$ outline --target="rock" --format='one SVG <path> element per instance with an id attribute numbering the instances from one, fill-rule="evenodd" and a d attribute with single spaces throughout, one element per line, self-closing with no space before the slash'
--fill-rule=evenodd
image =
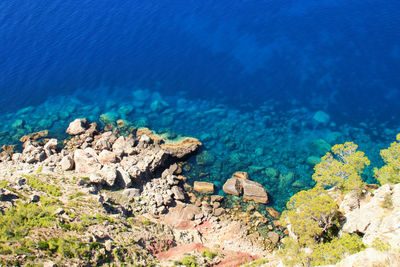
<path id="1" fill-rule="evenodd" d="M 99 151 L 108 150 L 112 150 L 112 147 L 116 140 L 117 140 L 117 136 L 113 133 L 111 131 L 107 131 L 95 137 L 93 148 Z"/>
<path id="2" fill-rule="evenodd" d="M 67 155 L 69 156 L 64 156 L 61 161 L 60 164 L 63 171 L 66 171 L 73 170 L 74 166 L 74 161 L 71 156 Z"/>
<path id="3" fill-rule="evenodd" d="M 214 215 L 216 216 L 220 216 L 226 211 L 222 208 L 218 208 L 214 210 Z"/>
<path id="4" fill-rule="evenodd" d="M 166 141 L 165 143 L 161 144 L 161 148 L 168 154 L 172 156 L 180 159 L 184 157 L 189 155 L 197 150 L 202 144 L 198 139 L 192 138 L 187 137 L 178 141 Z"/>
<path id="5" fill-rule="evenodd" d="M 315 139 L 317 140 L 313 140 L 307 144 L 312 152 L 320 156 L 325 155 L 331 149 L 331 145 L 324 140 L 322 139 Z"/>
<path id="6" fill-rule="evenodd" d="M 112 241 L 111 240 L 107 240 L 105 243 L 105 247 L 106 251 L 110 252 L 112 249 Z"/>
<path id="7" fill-rule="evenodd" d="M 117 178 L 117 171 L 115 166 L 111 165 L 104 165 L 104 166 L 101 170 L 101 175 L 104 179 L 107 185 L 111 187 L 114 186 L 115 183 Z"/>
<path id="8" fill-rule="evenodd" d="M 83 134 L 86 130 L 88 128 L 87 121 L 84 117 L 83 119 L 76 119 L 70 123 L 66 131 L 67 134 L 72 135 L 76 135 Z"/>
<path id="9" fill-rule="evenodd" d="M 101 165 L 97 160 L 97 155 L 95 151 L 91 148 L 87 148 L 84 150 L 80 149 L 76 149 L 74 153 L 75 171 L 81 173 L 90 173 L 95 172 L 100 170 L 101 166 Z"/>
<path id="10" fill-rule="evenodd" d="M 320 163 L 321 162 L 321 158 L 316 156 L 310 156 L 306 159 L 306 163 L 312 167 L 316 166 L 315 165 Z"/>
<path id="11" fill-rule="evenodd" d="M 380 251 L 373 248 L 366 248 L 365 250 L 352 255 L 346 257 L 338 263 L 333 266 L 339 267 L 358 266 L 378 266 L 395 267 L 400 266 L 400 254 L 392 251 Z"/>
<path id="12" fill-rule="evenodd" d="M 196 161 L 198 165 L 209 166 L 207 165 L 212 165 L 215 161 L 215 157 L 212 152 L 207 151 L 203 151 L 198 155 L 196 157 Z"/>
<path id="13" fill-rule="evenodd" d="M 112 151 L 118 156 L 123 156 L 121 155 L 125 154 L 129 155 L 133 153 L 134 149 L 134 139 L 129 137 L 121 136 L 113 143 L 112 147 Z"/>
<path id="14" fill-rule="evenodd" d="M 228 194 L 231 194 L 237 196 L 241 195 L 243 190 L 242 184 L 238 178 L 231 178 L 227 180 L 223 186 L 223 191 Z"/>
<path id="15" fill-rule="evenodd" d="M 353 210 L 358 209 L 360 206 L 360 198 L 357 193 L 358 192 L 351 192 L 347 194 L 346 194 L 343 199 L 339 206 L 339 210 L 341 210 L 345 215 Z"/>
<path id="16" fill-rule="evenodd" d="M 122 167 L 118 167 L 117 170 L 117 174 L 120 179 L 122 186 L 126 188 L 131 186 L 132 185 L 132 181 L 130 176 L 128 172 L 123 169 Z"/>
<path id="17" fill-rule="evenodd" d="M 181 188 L 177 186 L 173 186 L 171 189 L 171 191 L 173 194 L 175 199 L 178 200 L 184 200 L 185 198 L 184 192 L 183 192 L 182 188 Z"/>
<path id="18" fill-rule="evenodd" d="M 270 241 L 274 244 L 277 244 L 279 242 L 280 238 L 279 234 L 278 234 L 275 232 L 268 232 L 267 236 Z"/>
<path id="19" fill-rule="evenodd" d="M 222 202 L 224 198 L 224 196 L 218 195 L 212 195 L 211 198 L 211 202 Z"/>
<path id="20" fill-rule="evenodd" d="M 48 136 L 48 130 L 44 130 L 42 131 L 36 132 L 23 136 L 20 138 L 20 142 L 24 143 L 29 140 L 36 140 Z"/>
<path id="21" fill-rule="evenodd" d="M 99 173 L 91 173 L 89 177 L 90 183 L 99 184 L 105 184 L 105 180 L 104 179 Z"/>
<path id="22" fill-rule="evenodd" d="M 313 117 L 313 120 L 317 122 L 317 123 L 326 124 L 329 122 L 330 118 L 330 116 L 326 113 L 323 111 L 320 110 L 316 112 Z"/>
<path id="23" fill-rule="evenodd" d="M 266 210 L 267 212 L 272 218 L 277 219 L 280 217 L 280 213 L 273 208 L 271 207 L 267 207 Z"/>
<path id="24" fill-rule="evenodd" d="M 101 151 L 97 158 L 98 161 L 103 165 L 111 163 L 115 163 L 117 159 L 115 153 L 112 152 L 107 150 L 102 150 L 104 151 Z"/>
<path id="25" fill-rule="evenodd" d="M 254 205 L 250 204 L 247 206 L 247 207 L 246 211 L 249 212 L 251 212 L 255 210 L 255 209 Z"/>
<path id="26" fill-rule="evenodd" d="M 61 208 L 55 209 L 57 210 L 53 213 L 56 215 L 61 215 L 65 213 L 64 209 L 60 207 Z"/>
<path id="27" fill-rule="evenodd" d="M 31 196 L 30 199 L 30 200 L 32 203 L 37 202 L 40 200 L 40 196 L 36 194 L 35 194 Z"/>
<path id="28" fill-rule="evenodd" d="M 255 201 L 256 203 L 260 203 L 264 204 L 268 203 L 268 197 L 267 193 L 263 187 L 262 186 L 262 185 L 256 182 L 245 179 L 242 179 L 243 194 L 243 198 L 246 199 Z"/>
<path id="29" fill-rule="evenodd" d="M 124 195 L 130 200 L 128 201 L 132 201 L 135 197 L 139 197 L 140 195 L 140 190 L 136 188 L 128 188 L 123 191 L 123 195 Z"/>
<path id="30" fill-rule="evenodd" d="M 212 183 L 207 182 L 195 181 L 194 184 L 194 190 L 201 193 L 210 194 L 214 193 L 214 184 Z"/>
<path id="31" fill-rule="evenodd" d="M 248 179 L 247 173 L 243 172 L 236 172 L 231 178 L 227 180 L 223 187 L 223 191 L 228 194 L 231 194 L 237 196 L 241 195 L 243 191 L 243 198 L 254 201 L 257 203 L 261 203 L 264 204 L 268 203 L 268 197 L 267 193 L 260 183 L 255 182 Z"/>
<path id="32" fill-rule="evenodd" d="M 53 139 L 51 139 L 44 145 L 44 149 L 47 150 L 55 150 L 57 149 L 57 145 L 58 143 L 57 139 L 51 138 Z"/>

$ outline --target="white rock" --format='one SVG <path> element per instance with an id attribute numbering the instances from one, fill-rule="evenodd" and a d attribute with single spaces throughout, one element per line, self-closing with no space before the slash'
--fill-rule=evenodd
<path id="1" fill-rule="evenodd" d="M 76 119 L 70 123 L 66 131 L 67 134 L 72 135 L 78 135 L 84 133 L 88 127 L 87 124 L 87 120 L 85 119 Z"/>

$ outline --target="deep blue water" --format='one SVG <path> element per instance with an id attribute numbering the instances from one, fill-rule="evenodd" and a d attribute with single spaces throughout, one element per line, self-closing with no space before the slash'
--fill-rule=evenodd
<path id="1" fill-rule="evenodd" d="M 400 0 L 389 0 L 239 1 L 110 1 L 100 0 L 62 1 L 58 0 L 12 1 L 2 0 L 0 4 L 0 114 L 9 114 L 2 117 L 2 131 L 7 133 L 11 125 L 21 115 L 12 113 L 27 106 L 40 106 L 31 118 L 25 116 L 26 125 L 10 132 L 7 142 L 29 131 L 41 128 L 62 129 L 68 121 L 77 116 L 92 116 L 94 120 L 102 113 L 111 111 L 126 119 L 160 130 L 192 135 L 204 140 L 206 149 L 212 151 L 220 161 L 203 180 L 224 180 L 216 176 L 220 173 L 225 177 L 236 169 L 248 170 L 252 165 L 274 166 L 283 173 L 294 171 L 302 179 L 308 182 L 311 169 L 301 169 L 301 160 L 313 153 L 299 145 L 302 137 L 326 138 L 327 132 L 339 132 L 346 138 L 356 139 L 367 150 L 373 151 L 388 144 L 400 126 L 398 122 L 400 111 Z M 118 113 L 122 104 L 129 105 L 136 100 L 131 94 L 139 88 L 145 88 L 153 96 L 145 97 L 143 101 L 166 100 L 172 109 L 157 116 L 138 104 L 132 114 Z M 333 123 L 327 128 L 316 126 L 311 118 L 316 110 L 323 110 L 329 114 Z M 258 156 L 241 165 L 257 147 L 265 148 Z M 272 140 L 285 136 L 275 146 L 275 152 L 271 150 L 272 144 L 266 135 L 271 135 Z M 290 162 L 292 157 L 278 151 L 297 152 L 298 162 Z M 272 191 L 276 183 L 260 177 Z M 27 125 L 29 121 L 40 121 L 40 126 Z M 64 110 L 70 106 L 68 115 L 54 113 Z M 216 106 L 224 110 L 214 116 Z M 243 124 L 235 125 L 235 118 Z M 195 110 L 209 115 L 204 117 Z M 299 140 L 293 141 L 297 134 Z"/>

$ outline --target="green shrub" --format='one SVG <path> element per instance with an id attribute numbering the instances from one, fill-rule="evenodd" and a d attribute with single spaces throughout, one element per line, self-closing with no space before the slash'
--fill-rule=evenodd
<path id="1" fill-rule="evenodd" d="M 182 265 L 186 266 L 187 267 L 196 267 L 198 266 L 196 262 L 195 256 L 187 256 L 182 259 Z"/>
<path id="2" fill-rule="evenodd" d="M 381 150 L 380 154 L 382 158 L 386 164 L 379 169 L 377 168 L 374 169 L 374 175 L 381 185 L 389 183 L 393 184 L 400 183 L 400 133 L 396 136 L 397 142 L 393 142 L 389 148 Z"/>
<path id="3" fill-rule="evenodd" d="M 393 204 L 392 195 L 390 194 L 386 194 L 382 203 L 382 207 L 388 209 L 393 209 Z"/>
<path id="4" fill-rule="evenodd" d="M 29 186 L 37 190 L 42 191 L 46 193 L 58 197 L 56 196 L 61 196 L 61 192 L 60 187 L 55 185 L 44 182 L 41 179 L 37 177 L 24 175 L 25 178 L 27 178 L 27 182 Z"/>
<path id="5" fill-rule="evenodd" d="M 35 203 L 28 204 L 26 203 L 19 203 L 16 207 L 12 207 L 6 211 L 3 215 L 0 215 L 0 241 L 16 240 L 20 239 L 24 237 L 28 234 L 31 229 L 42 227 L 47 227 L 51 226 L 55 224 L 56 219 L 54 215 L 55 207 L 51 206 L 47 207 L 42 207 Z"/>
<path id="6" fill-rule="evenodd" d="M 207 250 L 203 250 L 201 254 L 203 256 L 201 257 L 206 257 L 210 259 L 212 259 L 217 256 L 217 253 L 214 251 Z"/>
<path id="7" fill-rule="evenodd" d="M 373 243 L 372 246 L 374 248 L 380 251 L 389 251 L 391 248 L 391 246 L 389 242 L 381 240 L 380 238 L 376 238 Z"/>

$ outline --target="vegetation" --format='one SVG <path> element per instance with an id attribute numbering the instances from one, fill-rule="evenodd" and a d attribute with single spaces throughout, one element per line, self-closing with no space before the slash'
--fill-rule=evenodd
<path id="1" fill-rule="evenodd" d="M 323 188 L 318 186 L 306 191 L 302 191 L 294 195 L 287 204 L 287 210 L 283 212 L 281 219 L 284 226 L 289 226 L 291 230 L 298 238 L 298 243 L 302 246 L 314 246 L 315 242 L 324 237 L 327 237 L 330 229 L 336 224 L 338 224 L 336 219 L 337 211 L 337 205 L 331 198 Z"/>
<path id="2" fill-rule="evenodd" d="M 206 250 L 206 249 L 202 251 L 201 255 L 202 257 L 206 257 L 210 259 L 212 259 L 217 256 L 217 253 L 214 251 Z"/>
<path id="3" fill-rule="evenodd" d="M 363 154 L 365 153 L 357 150 L 358 146 L 352 142 L 347 142 L 344 144 L 339 144 L 332 147 L 331 151 L 321 158 L 321 162 L 314 167 L 315 172 L 312 177 L 316 182 L 318 186 L 327 187 L 333 187 L 335 186 L 345 192 L 355 190 L 360 192 L 362 188 L 363 184 L 361 175 L 364 168 L 370 164 L 369 159 Z"/>
<path id="4" fill-rule="evenodd" d="M 183 263 L 181 264 L 187 267 L 194 267 L 198 266 L 196 262 L 195 256 L 191 255 L 193 256 L 187 256 L 183 258 L 181 263 Z"/>
<path id="5" fill-rule="evenodd" d="M 39 178 L 38 177 L 30 176 L 25 175 L 24 177 L 28 180 L 27 181 L 28 185 L 35 189 L 46 193 L 58 197 L 56 196 L 61 196 L 61 191 L 59 186 L 51 184 L 44 182 Z"/>
<path id="6" fill-rule="evenodd" d="M 388 183 L 395 184 L 400 182 L 400 133 L 396 137 L 397 142 L 393 142 L 389 148 L 381 150 L 380 154 L 383 160 L 386 164 L 379 169 L 377 168 L 374 169 L 374 175 L 381 185 Z"/>

